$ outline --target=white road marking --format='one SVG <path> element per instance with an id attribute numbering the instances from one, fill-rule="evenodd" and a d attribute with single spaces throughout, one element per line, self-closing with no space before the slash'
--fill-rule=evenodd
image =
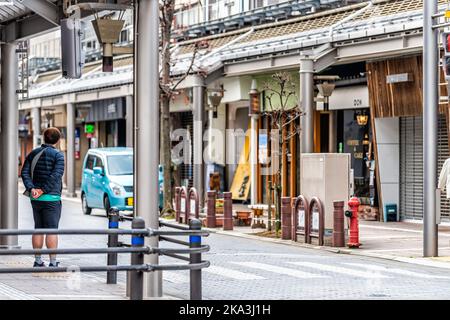
<path id="1" fill-rule="evenodd" d="M 279 253 L 257 252 L 233 252 L 229 253 L 225 252 L 226 253 L 222 252 L 218 253 L 207 253 L 204 255 L 219 256 L 256 256 L 261 257 L 261 256 L 285 258 L 311 258 L 311 255 L 299 254 Z M 328 258 L 325 256 L 314 256 L 314 259 L 324 258 Z"/>
<path id="2" fill-rule="evenodd" d="M 396 274 L 407 276 L 418 277 L 416 278 L 437 279 L 450 279 L 450 277 L 444 276 L 432 275 L 421 273 L 395 268 L 391 268 L 380 266 L 373 265 L 369 265 L 357 263 L 344 263 L 347 265 L 361 268 L 374 271 L 378 271 Z"/>
<path id="3" fill-rule="evenodd" d="M 422 251 L 423 249 L 423 247 L 418 247 L 416 248 L 404 248 L 394 249 L 396 248 L 390 249 L 381 249 L 365 250 L 365 252 L 389 252 L 406 251 Z M 439 247 L 439 249 L 450 249 L 450 247 Z"/>
<path id="4" fill-rule="evenodd" d="M 328 278 L 328 276 L 320 275 L 312 273 L 300 271 L 300 270 L 293 269 L 281 267 L 263 263 L 253 262 L 231 262 L 234 264 L 240 265 L 246 267 L 257 269 L 270 272 L 287 275 L 298 278 L 306 279 L 317 278 Z"/>
<path id="5" fill-rule="evenodd" d="M 126 298 L 125 294 L 121 295 L 75 295 L 55 294 L 37 294 L 36 297 L 43 298 L 51 298 L 56 299 L 60 298 L 60 299 L 64 298 L 73 299 L 109 299 L 107 300 L 116 299 L 121 300 Z"/>
<path id="6" fill-rule="evenodd" d="M 162 271 L 164 280 L 169 282 L 178 284 L 187 283 L 189 282 L 189 276 L 188 276 L 184 273 L 172 271 Z"/>
<path id="7" fill-rule="evenodd" d="M 364 225 L 360 224 L 359 227 L 361 228 L 374 229 L 390 231 L 397 231 L 402 232 L 417 233 L 422 234 L 423 232 L 422 230 L 418 230 L 402 228 L 392 227 L 384 227 L 380 226 Z M 441 232 L 439 235 L 439 236 L 446 237 L 450 237 L 450 234 Z"/>
<path id="8" fill-rule="evenodd" d="M 348 275 L 350 276 L 371 279 L 388 278 L 388 276 L 383 275 L 370 272 L 365 272 L 352 269 L 344 268 L 332 265 L 328 265 L 316 263 L 308 262 L 288 262 L 288 263 L 304 267 L 308 267 L 314 269 L 342 274 Z"/>
<path id="9" fill-rule="evenodd" d="M 0 295 L 3 295 L 15 300 L 39 300 L 39 299 L 32 295 L 30 295 L 20 290 L 14 288 L 2 283 L 0 283 Z"/>
<path id="10" fill-rule="evenodd" d="M 243 272 L 230 269 L 216 266 L 209 266 L 209 267 L 202 270 L 205 271 L 205 272 L 225 277 L 237 280 L 264 280 L 265 278 L 260 276 L 249 273 L 245 273 Z"/>

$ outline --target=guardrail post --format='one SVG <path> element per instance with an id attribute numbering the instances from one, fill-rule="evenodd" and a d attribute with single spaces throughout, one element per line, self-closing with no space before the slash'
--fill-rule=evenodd
<path id="1" fill-rule="evenodd" d="M 232 203 L 232 193 L 230 192 L 224 192 L 224 215 L 223 226 L 223 230 L 233 230 L 233 222 Z"/>
<path id="2" fill-rule="evenodd" d="M 207 211 L 206 226 L 209 228 L 215 228 L 216 226 L 216 191 L 208 191 L 207 194 Z"/>
<path id="3" fill-rule="evenodd" d="M 202 269 L 196 270 L 190 270 L 190 300 L 202 300 Z M 190 248 L 201 248 L 201 236 L 195 235 L 190 235 L 189 240 Z M 190 230 L 201 230 L 202 226 L 200 219 L 190 219 L 189 226 Z M 190 253 L 190 263 L 192 264 L 197 263 L 201 263 L 202 258 L 200 253 Z"/>
<path id="4" fill-rule="evenodd" d="M 143 286 L 144 276 L 142 271 L 130 271 L 130 300 L 143 300 Z M 131 265 L 144 265 L 144 253 L 131 253 Z M 132 239 L 131 243 L 132 247 L 143 247 L 145 242 L 143 235 L 132 235 Z M 133 219 L 132 224 L 132 229 L 145 229 L 145 222 L 142 218 L 138 217 Z"/>
<path id="5" fill-rule="evenodd" d="M 282 227 L 281 238 L 284 240 L 289 240 L 292 238 L 291 235 L 292 232 L 291 227 L 291 201 L 292 201 L 290 197 L 282 197 L 281 217 Z"/>
<path id="6" fill-rule="evenodd" d="M 109 229 L 119 229 L 119 210 L 115 207 L 111 207 L 108 214 L 109 223 L 108 225 Z M 107 271 L 107 284 L 117 284 L 117 271 Z M 108 236 L 108 246 L 109 248 L 118 246 L 118 234 L 112 234 Z M 109 253 L 107 256 L 107 265 L 117 265 L 118 257 L 117 253 Z"/>
<path id="7" fill-rule="evenodd" d="M 334 208 L 333 217 L 334 221 L 333 226 L 333 234 L 332 243 L 333 247 L 345 247 L 345 239 L 344 212 L 344 201 L 335 201 L 333 202 Z"/>

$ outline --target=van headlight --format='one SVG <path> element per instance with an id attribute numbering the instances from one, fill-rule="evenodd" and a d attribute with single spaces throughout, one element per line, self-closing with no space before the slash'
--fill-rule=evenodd
<path id="1" fill-rule="evenodd" d="M 109 185 L 114 195 L 119 196 L 120 196 L 125 193 L 125 191 L 122 186 L 116 183 L 112 182 L 110 182 Z"/>

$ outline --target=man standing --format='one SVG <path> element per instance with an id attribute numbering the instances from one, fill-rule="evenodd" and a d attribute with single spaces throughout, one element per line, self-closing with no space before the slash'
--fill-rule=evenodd
<path id="1" fill-rule="evenodd" d="M 44 143 L 42 146 L 35 149 L 27 156 L 22 169 L 21 176 L 26 189 L 26 193 L 30 195 L 35 225 L 35 229 L 58 229 L 62 206 L 61 200 L 62 184 L 62 177 L 64 173 L 64 154 L 55 148 L 61 137 L 60 131 L 56 128 L 47 128 L 43 133 Z M 45 239 L 47 249 L 56 249 L 58 245 L 58 235 L 47 235 Z M 32 240 L 33 249 L 42 249 L 44 242 L 44 235 L 33 235 Z M 41 267 L 45 266 L 40 255 L 35 255 L 34 267 Z M 56 255 L 50 255 L 50 267 L 57 267 L 59 263 L 56 260 Z"/>

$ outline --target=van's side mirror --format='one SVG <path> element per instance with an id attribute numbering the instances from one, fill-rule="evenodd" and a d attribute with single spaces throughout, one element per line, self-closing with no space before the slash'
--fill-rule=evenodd
<path id="1" fill-rule="evenodd" d="M 94 167 L 93 170 L 94 174 L 99 175 L 104 175 L 103 168 L 99 167 Z"/>

